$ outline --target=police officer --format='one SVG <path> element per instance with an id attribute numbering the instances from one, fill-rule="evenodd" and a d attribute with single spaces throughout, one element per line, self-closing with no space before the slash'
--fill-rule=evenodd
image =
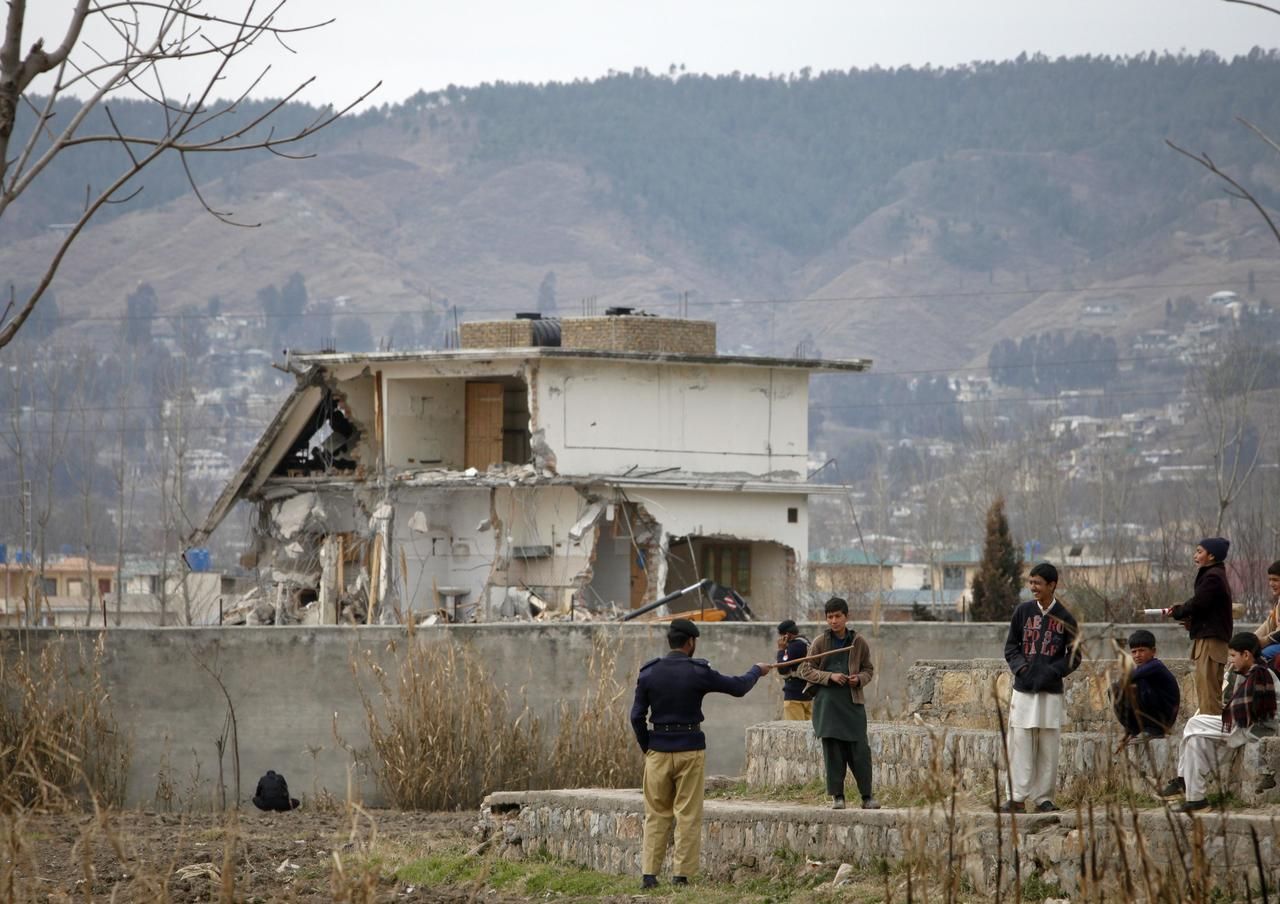
<path id="1" fill-rule="evenodd" d="M 667 638 L 670 651 L 665 657 L 652 659 L 641 667 L 630 717 L 637 740 L 645 755 L 643 782 L 645 813 L 642 854 L 643 888 L 654 888 L 674 820 L 673 884 L 686 884 L 699 866 L 706 744 L 702 729 L 702 698 L 709 693 L 723 693 L 742 698 L 775 663 L 758 663 L 741 676 L 725 676 L 712 669 L 706 660 L 693 658 L 700 629 L 690 620 L 677 618 L 670 623 Z"/>

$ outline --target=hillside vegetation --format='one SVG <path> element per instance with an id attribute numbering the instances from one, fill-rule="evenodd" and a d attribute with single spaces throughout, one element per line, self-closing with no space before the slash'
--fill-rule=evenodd
<path id="1" fill-rule="evenodd" d="M 233 230 L 200 216 L 179 166 L 150 169 L 139 197 L 108 211 L 81 241 L 55 286 L 62 324 L 90 310 L 120 310 L 142 282 L 154 288 L 159 312 L 202 306 L 213 296 L 233 311 L 261 310 L 258 291 L 301 272 L 314 299 L 345 297 L 350 315 L 377 311 L 370 330 L 333 327 L 334 339 L 390 336 L 392 315 L 460 306 L 464 316 L 493 316 L 534 305 L 549 274 L 567 314 L 585 297 L 670 311 L 689 292 L 691 315 L 718 319 L 726 346 L 784 353 L 820 335 L 823 354 L 863 354 L 897 363 L 916 355 L 953 364 L 984 360 L 995 341 L 1077 324 L 1091 287 L 1104 286 L 1120 307 L 1114 328 L 1130 333 L 1151 325 L 1168 298 L 1216 281 L 1237 282 L 1275 256 L 1249 210 L 1226 202 L 1207 176 L 1163 145 L 1170 137 L 1244 175 L 1268 204 L 1280 193 L 1274 153 L 1233 121 L 1240 114 L 1264 125 L 1280 123 L 1280 56 L 1258 50 L 1246 57 L 1180 56 L 1029 58 L 948 69 L 870 70 L 768 78 L 636 72 L 568 84 L 498 84 L 425 93 L 345 119 L 309 142 L 314 161 L 239 160 L 223 155 L 196 162 L 211 201 L 264 228 Z M 86 185 L 103 182 L 119 149 L 93 144 L 67 155 L 3 224 L 0 269 L 16 282 L 29 281 L 49 242 L 48 227 L 73 219 Z M 126 102 L 112 108 L 123 129 L 152 110 Z M 729 303 L 816 297 L 837 301 L 792 306 Z M 285 118 L 294 124 L 313 119 L 318 110 L 294 104 Z"/>

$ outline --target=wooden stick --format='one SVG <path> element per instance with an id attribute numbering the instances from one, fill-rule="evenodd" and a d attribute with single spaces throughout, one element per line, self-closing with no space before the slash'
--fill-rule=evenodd
<path id="1" fill-rule="evenodd" d="M 818 659 L 833 655 L 847 651 L 847 647 L 840 650 L 830 650 L 800 658 L 776 663 L 776 667 L 789 667 L 793 665 Z"/>

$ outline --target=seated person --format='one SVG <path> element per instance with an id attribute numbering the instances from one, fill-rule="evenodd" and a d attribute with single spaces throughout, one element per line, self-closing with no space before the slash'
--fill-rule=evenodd
<path id="1" fill-rule="evenodd" d="M 1205 791 L 1207 778 L 1225 763 L 1228 757 L 1220 756 L 1261 737 L 1276 735 L 1280 726 L 1277 720 L 1275 674 L 1260 661 L 1261 647 L 1258 637 L 1254 633 L 1241 632 L 1234 635 L 1228 645 L 1229 682 L 1223 694 L 1224 708 L 1221 717 L 1198 714 L 1190 718 L 1184 728 L 1179 759 L 1179 776 L 1169 782 L 1161 792 L 1161 797 L 1170 798 L 1184 792 L 1186 800 L 1180 807 L 1181 812 L 1191 812 L 1208 807 Z"/>
<path id="2" fill-rule="evenodd" d="M 1179 714 L 1180 690 L 1177 680 L 1166 666 L 1156 655 L 1156 643 L 1153 633 L 1145 629 L 1138 629 L 1127 639 L 1134 666 L 1122 680 L 1113 683 L 1112 690 L 1114 712 L 1126 732 L 1123 743 L 1140 736 L 1145 739 L 1163 737 L 1171 730 Z"/>
<path id="3" fill-rule="evenodd" d="M 1276 662 L 1276 657 L 1280 650 L 1280 561 L 1276 561 L 1269 566 L 1267 573 L 1268 588 L 1272 597 L 1272 607 L 1266 619 L 1258 628 L 1256 632 L 1262 646 L 1262 657 L 1275 667 L 1280 664 Z"/>
<path id="4" fill-rule="evenodd" d="M 285 812 L 299 807 L 300 802 L 290 797 L 287 783 L 283 775 L 277 773 L 273 770 L 268 770 L 266 774 L 259 780 L 252 801 L 259 810 Z"/>

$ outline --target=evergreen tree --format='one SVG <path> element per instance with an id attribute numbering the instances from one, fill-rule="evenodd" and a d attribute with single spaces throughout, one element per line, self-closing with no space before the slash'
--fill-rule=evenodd
<path id="1" fill-rule="evenodd" d="M 158 308 L 158 300 L 156 292 L 149 283 L 142 283 L 126 299 L 126 319 L 124 325 L 125 342 L 131 346 L 150 345 L 152 337 L 152 323 Z"/>
<path id="2" fill-rule="evenodd" d="M 986 532 L 982 557 L 972 586 L 971 619 L 975 621 L 1004 621 L 1009 619 L 1018 602 L 1022 581 L 1023 561 L 1021 551 L 1013 541 L 1005 512 L 1005 504 L 1002 497 L 997 497 L 987 513 Z"/>
<path id="3" fill-rule="evenodd" d="M 547 317 L 553 317 L 557 315 L 556 285 L 557 281 L 554 271 L 547 271 L 539 287 L 537 299 L 537 311 Z"/>

